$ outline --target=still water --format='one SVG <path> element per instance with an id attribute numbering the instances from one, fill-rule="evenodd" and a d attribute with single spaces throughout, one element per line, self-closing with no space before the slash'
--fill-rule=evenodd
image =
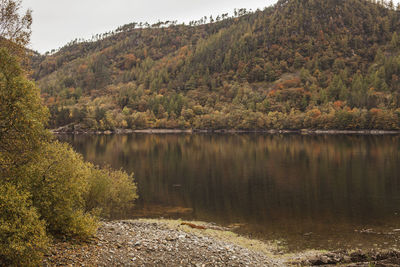
<path id="1" fill-rule="evenodd" d="M 133 172 L 139 189 L 140 198 L 129 217 L 153 217 L 176 218 L 213 222 L 226 226 L 235 226 L 235 231 L 243 235 L 266 240 L 278 240 L 291 251 L 313 248 L 317 249 L 393 247 L 400 248 L 400 136 L 344 136 L 263 135 L 253 134 L 234 135 L 220 134 L 170 134 L 164 135 L 133 134 L 104 136 L 86 135 L 61 135 L 60 140 L 68 142 L 88 160 L 100 165 L 108 164 L 115 168 Z"/>

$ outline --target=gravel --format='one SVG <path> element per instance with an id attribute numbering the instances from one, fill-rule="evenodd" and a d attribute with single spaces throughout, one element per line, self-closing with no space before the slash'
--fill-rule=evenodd
<path id="1" fill-rule="evenodd" d="M 400 266 L 400 252 L 396 250 L 380 251 L 340 251 L 332 252 L 312 251 L 290 254 L 285 254 L 274 246 L 265 244 L 259 241 L 245 239 L 233 235 L 225 229 L 211 224 L 205 225 L 208 230 L 193 230 L 188 226 L 175 221 L 173 223 L 160 220 L 131 220 L 125 221 L 102 222 L 95 237 L 90 242 L 77 244 L 69 242 L 55 241 L 43 262 L 43 267 L 52 266 L 194 266 L 198 267 L 209 266 L 334 266 Z"/>
<path id="2" fill-rule="evenodd" d="M 219 240 L 212 237 L 190 233 L 177 229 L 172 229 L 165 224 L 136 221 L 120 221 L 116 222 L 104 222 L 99 228 L 96 238 L 87 244 L 72 244 L 68 242 L 57 242 L 53 245 L 44 262 L 43 266 L 163 266 L 194 266 L 198 267 L 209 266 L 284 266 L 279 260 L 269 258 L 261 252 L 253 251 L 235 244 Z"/>

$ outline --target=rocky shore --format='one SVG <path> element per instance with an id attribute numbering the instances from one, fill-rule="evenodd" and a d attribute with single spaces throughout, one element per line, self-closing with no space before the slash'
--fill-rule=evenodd
<path id="1" fill-rule="evenodd" d="M 318 134 L 316 135 L 325 134 L 331 135 L 338 134 L 348 134 L 371 135 L 375 135 L 400 134 L 400 131 L 396 130 L 338 130 L 340 129 L 332 130 L 310 129 L 288 130 L 281 129 L 259 130 L 247 130 L 225 129 L 205 130 L 207 129 L 136 129 L 138 130 L 130 129 L 118 129 L 102 131 L 97 131 L 85 128 L 79 125 L 69 124 L 70 125 L 63 126 L 56 129 L 50 130 L 56 134 L 126 134 L 135 133 L 158 134 L 169 134 L 184 133 L 188 134 L 197 133 L 253 133 L 276 134 L 291 134 L 295 133 L 300 134 Z"/>
<path id="2" fill-rule="evenodd" d="M 291 254 L 285 254 L 278 243 L 267 243 L 238 236 L 227 229 L 211 224 L 194 222 L 189 223 L 173 220 L 132 220 L 124 221 L 102 222 L 97 234 L 90 242 L 81 244 L 59 241 L 55 241 L 51 249 L 46 256 L 43 266 L 307 266 L 322 265 L 327 266 L 331 265 L 348 266 L 400 266 L 400 251 L 372 251 L 368 252 L 354 251 L 343 251 L 333 252 L 313 251 Z"/>

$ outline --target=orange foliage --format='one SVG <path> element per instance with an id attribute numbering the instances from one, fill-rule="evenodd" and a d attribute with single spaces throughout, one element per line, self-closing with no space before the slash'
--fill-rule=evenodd
<path id="1" fill-rule="evenodd" d="M 272 89 L 269 93 L 268 91 L 268 97 L 272 97 L 275 96 L 276 92 L 275 88 L 273 91 Z"/>
<path id="2" fill-rule="evenodd" d="M 87 70 L 88 66 L 85 64 L 81 64 L 78 68 L 78 70 L 77 68 L 78 73 L 85 73 Z"/>
<path id="3" fill-rule="evenodd" d="M 334 104 L 333 104 L 335 108 L 341 108 L 345 105 L 344 104 L 342 101 L 338 100 L 339 101 L 335 101 Z"/>
<path id="4" fill-rule="evenodd" d="M 137 60 L 136 56 L 133 54 L 128 54 L 123 58 L 125 58 L 124 63 L 124 69 L 131 69 L 136 62 Z"/>
<path id="5" fill-rule="evenodd" d="M 320 117 L 322 113 L 321 112 L 318 108 L 315 108 L 313 109 L 308 112 L 311 117 L 315 118 Z"/>
<path id="6" fill-rule="evenodd" d="M 371 110 L 370 108 L 370 112 L 374 115 L 377 115 L 383 112 L 381 111 L 383 110 L 376 108 L 372 108 Z"/>
<path id="7" fill-rule="evenodd" d="M 55 98 L 53 97 L 49 97 L 47 100 L 47 105 L 51 106 L 51 105 L 55 104 Z"/>

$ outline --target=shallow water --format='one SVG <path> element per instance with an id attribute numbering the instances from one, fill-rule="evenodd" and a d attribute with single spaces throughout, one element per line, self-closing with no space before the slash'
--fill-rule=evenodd
<path id="1" fill-rule="evenodd" d="M 349 135 L 327 136 L 236 134 L 167 134 L 163 135 L 131 134 L 106 136 L 86 135 L 64 135 L 59 138 L 70 143 L 90 161 L 100 165 L 107 164 L 133 173 L 138 184 L 140 197 L 134 211 L 129 211 L 128 218 L 151 217 L 180 218 L 213 222 L 223 225 L 235 226 L 236 232 L 265 240 L 281 240 L 281 244 L 292 251 L 307 249 L 368 248 L 400 248 L 400 225 L 400 136 L 365 136 Z"/>

